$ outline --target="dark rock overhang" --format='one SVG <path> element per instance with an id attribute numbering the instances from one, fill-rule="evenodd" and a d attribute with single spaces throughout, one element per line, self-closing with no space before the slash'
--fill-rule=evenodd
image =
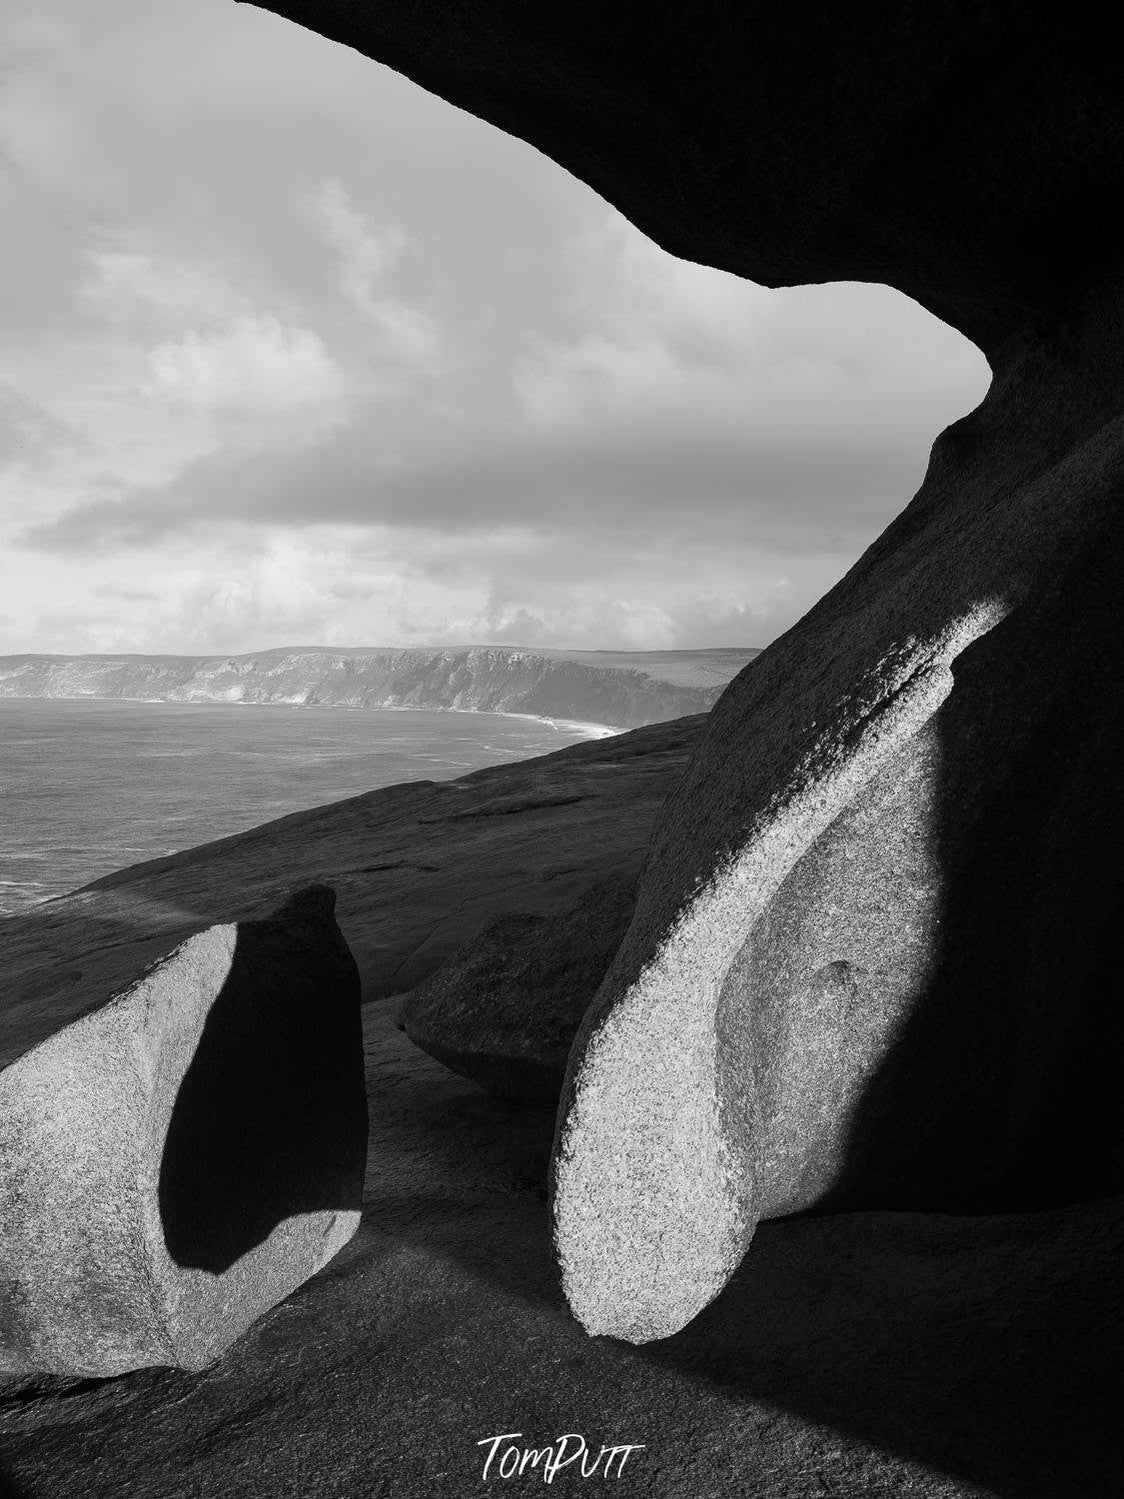
<path id="1" fill-rule="evenodd" d="M 435 93 L 533 144 L 597 190 L 668 251 L 773 286 L 842 279 L 885 282 L 903 291 L 973 338 L 993 358 L 1014 330 L 1048 320 L 1106 272 L 1124 142 L 1124 48 L 1089 5 L 935 0 L 921 7 L 866 0 L 840 7 L 790 0 L 783 4 L 627 4 L 588 0 L 552 7 L 519 0 L 420 0 L 359 4 L 354 0 L 268 0 L 264 7 L 383 62 Z"/>

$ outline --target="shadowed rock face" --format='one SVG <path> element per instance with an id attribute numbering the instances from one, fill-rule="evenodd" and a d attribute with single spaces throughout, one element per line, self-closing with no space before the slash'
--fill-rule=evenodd
<path id="1" fill-rule="evenodd" d="M 635 903 L 636 874 L 630 872 L 592 886 L 572 907 L 556 915 L 516 912 L 496 918 L 450 956 L 433 975 L 407 995 L 400 1012 L 400 1024 L 412 1041 L 438 1060 L 501 1098 L 554 1105 L 560 1092 L 572 1041 L 628 926 Z"/>
<path id="2" fill-rule="evenodd" d="M 367 1135 L 357 969 L 333 919 L 334 894 L 322 885 L 300 891 L 268 918 L 209 928 L 183 941 L 109 995 L 85 998 L 81 1014 L 12 1061 L 0 1075 L 0 1370 L 107 1376 L 152 1364 L 200 1369 L 219 1355 L 257 1317 L 317 1271 L 351 1237 L 358 1224 Z"/>
<path id="3" fill-rule="evenodd" d="M 724 1287 L 761 1217 L 833 1201 L 975 1211 L 1039 1205 L 1121 1186 L 1120 1020 L 1103 999 L 1121 820 L 1118 722 L 1110 711 L 1121 677 L 1115 602 L 1124 466 L 1124 266 L 1108 225 L 1124 160 L 1121 45 L 1074 8 L 968 4 L 649 7 L 640 26 L 623 6 L 407 3 L 357 7 L 345 0 L 285 0 L 272 8 L 366 52 L 546 151 L 599 190 L 669 250 L 773 285 L 844 278 L 882 280 L 912 295 L 981 344 L 996 375 L 985 402 L 938 439 L 921 492 L 839 585 L 732 684 L 710 716 L 692 766 L 658 824 L 631 926 L 574 1046 L 559 1121 L 554 1173 L 554 1228 L 568 1298 L 587 1328 L 641 1341 L 675 1333 Z"/>

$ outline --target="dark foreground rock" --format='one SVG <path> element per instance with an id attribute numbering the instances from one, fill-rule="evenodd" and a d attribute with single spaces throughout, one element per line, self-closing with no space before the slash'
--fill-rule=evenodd
<path id="1" fill-rule="evenodd" d="M 351 0 L 254 0 L 271 10 L 392 67 L 429 91 L 527 141 L 592 187 L 669 252 L 775 287 L 836 280 L 879 281 L 899 288 L 986 348 L 1014 333 L 1047 331 L 1046 318 L 1119 265 L 1113 223 L 1124 133 L 1118 33 L 1088 4 L 1025 6 L 1014 0 L 935 0 L 889 6 L 878 0 L 827 9 L 757 0 L 733 7 L 720 0 L 648 7 L 642 28 L 630 6 L 573 0 L 564 9 L 480 0 L 469 9 L 429 0 L 358 6 Z"/>
<path id="2" fill-rule="evenodd" d="M 393 1004 L 374 1004 L 363 1013 L 372 1122 L 363 1225 L 325 1271 L 247 1332 L 220 1362 L 200 1374 L 150 1370 L 105 1382 L 11 1381 L 0 1390 L 0 1492 L 28 1499 L 311 1499 L 349 1495 L 396 1499 L 463 1499 L 478 1492 L 610 1494 L 657 1499 L 898 1499 L 1087 1499 L 1124 1492 L 1119 1425 L 1124 1204 L 1109 1200 L 1046 1214 L 978 1219 L 879 1212 L 762 1224 L 740 1271 L 712 1307 L 675 1338 L 642 1349 L 585 1334 L 566 1307 L 551 1256 L 545 1186 L 554 1113 L 498 1103 L 419 1052 L 393 1025 Z M 517 1445 L 542 1448 L 573 1431 L 593 1446 L 644 1443 L 619 1477 L 583 1480 L 570 1466 L 545 1490 L 540 1473 L 482 1484 L 484 1439 L 521 1431 Z"/>
<path id="3" fill-rule="evenodd" d="M 628 873 L 593 886 L 569 909 L 554 915 L 517 912 L 494 919 L 446 960 L 439 969 L 406 997 L 399 1014 L 400 1024 L 412 1041 L 440 1061 L 500 1097 L 552 1105 L 557 1102 L 572 1041 L 628 926 L 635 902 L 635 878 Z"/>
<path id="4" fill-rule="evenodd" d="M 367 1134 L 357 972 L 333 917 L 333 891 L 314 887 L 300 891 L 268 918 L 209 927 L 178 944 L 137 974 L 118 962 L 116 979 L 76 980 L 54 1012 L 62 1027 L 42 1037 L 44 1013 L 18 1027 L 0 1018 L 0 1369 L 104 1376 L 153 1364 L 198 1369 L 213 1361 L 254 1320 L 324 1265 L 358 1227 Z"/>

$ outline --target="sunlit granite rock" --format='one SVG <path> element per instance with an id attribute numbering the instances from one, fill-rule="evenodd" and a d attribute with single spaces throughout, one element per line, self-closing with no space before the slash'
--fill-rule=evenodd
<path id="1" fill-rule="evenodd" d="M 17 1056 L 0 1042 L 0 1369 L 105 1376 L 152 1364 L 198 1369 L 212 1361 L 256 1319 L 324 1265 L 358 1227 L 367 1130 L 356 966 L 333 918 L 334 892 L 318 885 L 300 891 L 267 918 L 208 927 L 110 987 L 74 984 L 67 993 L 68 1022 L 31 1043 L 25 1026 Z"/>

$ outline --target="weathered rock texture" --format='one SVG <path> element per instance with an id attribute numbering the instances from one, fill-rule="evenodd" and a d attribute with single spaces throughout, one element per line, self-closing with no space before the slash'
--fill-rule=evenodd
<path id="1" fill-rule="evenodd" d="M 500 1097 L 538 1103 L 557 1103 L 573 1038 L 626 931 L 635 903 L 635 876 L 631 873 L 591 886 L 573 906 L 553 916 L 519 911 L 495 918 L 453 953 L 436 972 L 405 997 L 399 1016 L 401 1026 L 413 1042 L 441 1062 Z"/>
<path id="2" fill-rule="evenodd" d="M 658 827 L 632 925 L 575 1046 L 558 1129 L 554 1224 L 567 1295 L 587 1328 L 641 1341 L 675 1333 L 724 1287 L 761 1217 L 827 1201 L 966 1210 L 1032 1207 L 1121 1186 L 1120 1017 L 1105 1001 L 1120 825 L 1119 633 L 1115 605 L 1124 463 L 1124 264 L 1110 225 L 1124 161 L 1120 44 L 1078 8 L 941 0 L 930 6 L 655 6 L 643 14 L 586 0 L 564 7 L 283 0 L 271 7 L 379 59 L 557 157 L 672 251 L 773 285 L 843 278 L 882 280 L 910 294 L 981 344 L 996 377 L 984 403 L 938 439 L 921 493 L 833 591 L 733 683 L 711 715 L 693 765 Z"/>
<path id="3" fill-rule="evenodd" d="M 181 942 L 128 980 L 73 985 L 51 1018 L 69 1022 L 41 1038 L 24 1026 L 16 1041 L 5 1024 L 0 1040 L 0 1369 L 104 1376 L 153 1364 L 199 1369 L 217 1357 L 255 1319 L 322 1267 L 357 1229 L 366 1151 L 367 1122 L 356 966 L 333 918 L 334 893 L 321 885 L 300 891 L 268 918 L 209 927 Z"/>

